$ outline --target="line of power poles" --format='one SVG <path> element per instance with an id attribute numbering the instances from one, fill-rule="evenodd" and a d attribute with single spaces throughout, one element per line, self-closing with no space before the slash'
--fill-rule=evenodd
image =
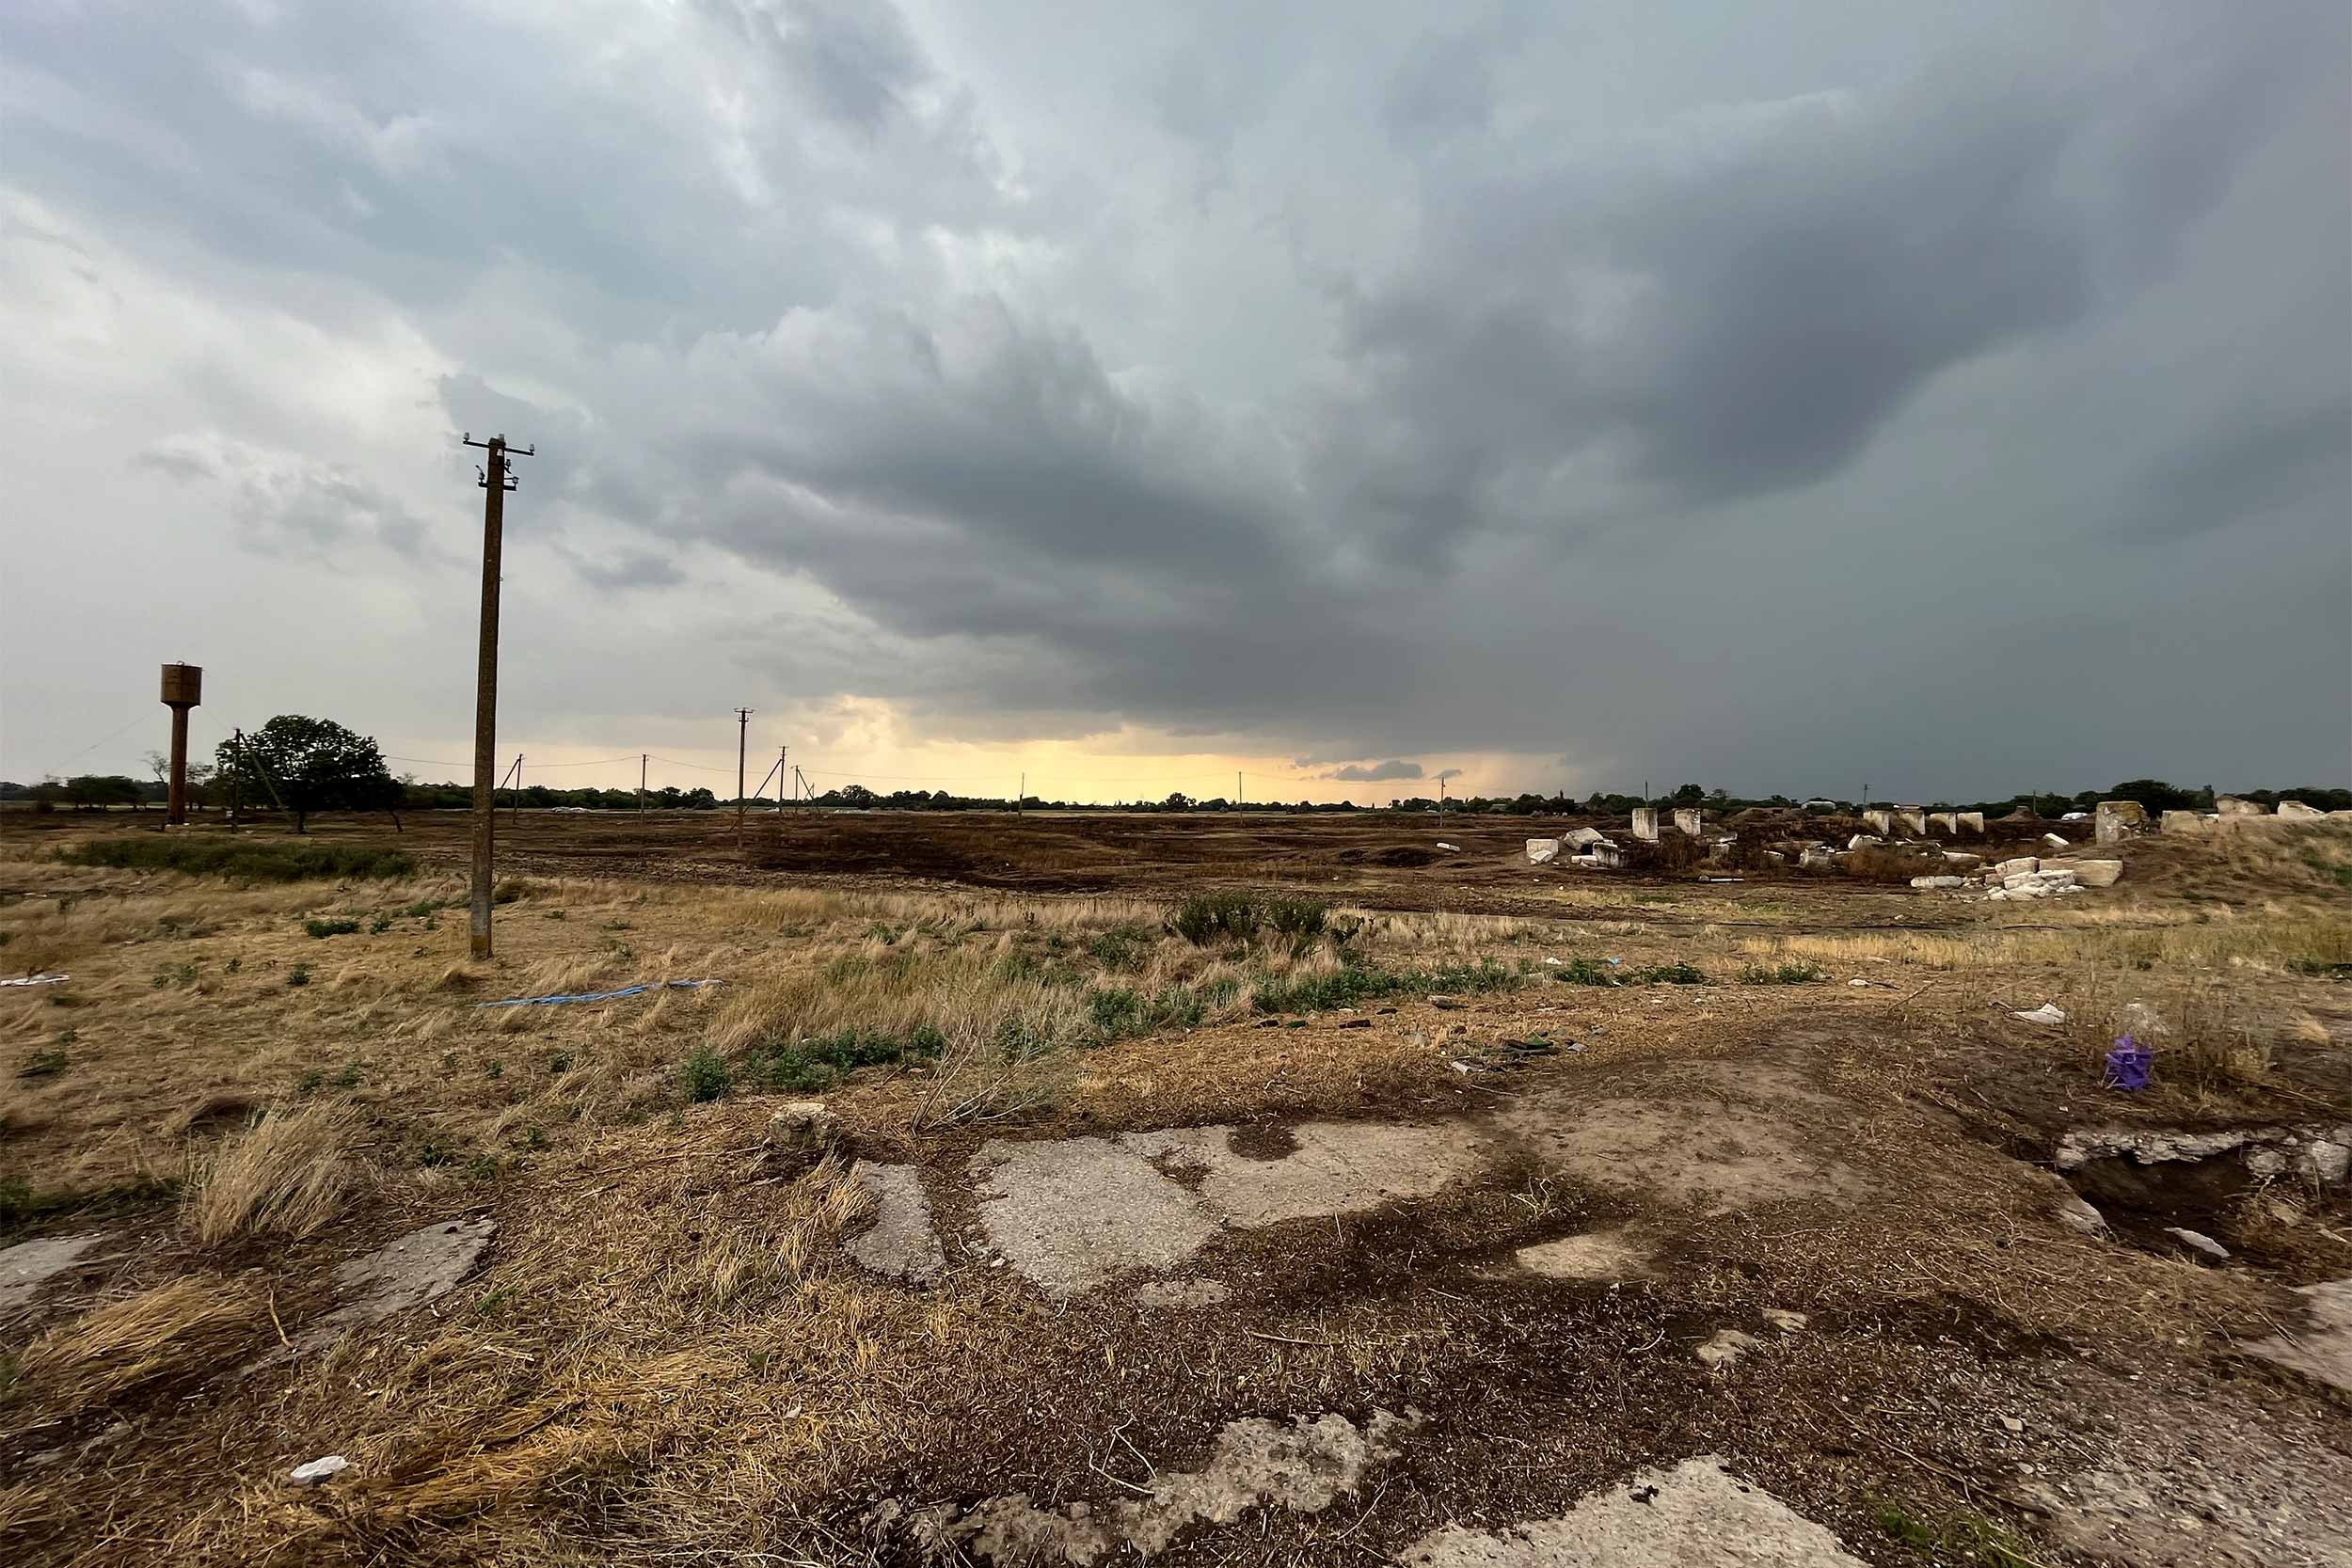
<path id="1" fill-rule="evenodd" d="M 502 434 L 478 443 L 466 432 L 462 443 L 486 452 L 478 483 L 485 491 L 483 569 L 475 736 L 469 938 L 470 956 L 482 960 L 493 957 L 492 929 L 495 821 L 495 734 L 503 495 L 516 486 L 510 467 L 511 456 L 535 456 L 535 446 L 512 450 Z"/>

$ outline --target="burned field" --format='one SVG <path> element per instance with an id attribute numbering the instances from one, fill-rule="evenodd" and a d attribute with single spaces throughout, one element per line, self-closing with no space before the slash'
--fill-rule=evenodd
<path id="1" fill-rule="evenodd" d="M 67 978 L 1 991 L 0 1552 L 31 1562 L 1603 1562 L 2313 1563 L 2352 1550 L 2351 1277 L 2352 936 L 2342 823 L 2126 845 L 2116 886 L 2026 908 L 1843 876 L 1530 866 L 1522 818 L 834 816 L 734 821 L 527 815 L 504 832 L 499 959 L 465 962 L 459 823 L 321 824 L 321 843 L 394 849 L 370 875 L 266 881 L 60 862 L 89 828 L 11 832 L 0 859 L 8 972 Z M 2105 1054 L 2131 1029 L 2156 1048 L 2148 1089 L 2103 1088 Z"/>

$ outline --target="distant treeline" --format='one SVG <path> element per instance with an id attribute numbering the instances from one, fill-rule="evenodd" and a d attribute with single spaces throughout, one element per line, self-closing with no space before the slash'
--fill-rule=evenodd
<path id="1" fill-rule="evenodd" d="M 1807 809 L 1851 815 L 1874 802 L 1782 796 L 1751 799 L 1689 784 L 1655 798 L 1597 792 L 1580 799 L 1564 793 L 1449 797 L 1441 804 L 1446 812 L 1502 816 L 1626 815 L 1637 807 L 1697 806 L 1718 814 L 1751 809 Z M 2149 810 L 2212 810 L 2216 791 L 2140 779 L 2070 796 L 2027 794 L 1989 800 L 1900 802 L 2004 816 L 2022 810 L 2044 818 L 2090 809 L 2101 800 L 2133 799 Z M 852 783 L 795 804 L 820 809 L 985 811 L 1103 809 L 1103 802 L 958 795 L 946 791 L 900 790 L 883 794 Z M 117 806 L 142 808 L 164 801 L 164 784 L 119 775 L 83 775 L 30 785 L 0 781 L 0 802 L 32 802 L 37 809 L 98 810 Z M 497 792 L 500 806 L 620 812 L 641 809 L 636 789 L 558 789 L 537 784 Z M 1110 809 L 1148 812 L 1285 811 L 1295 813 L 1348 813 L 1370 809 L 1346 801 L 1234 801 L 1173 793 L 1160 800 L 1113 802 Z M 471 806 L 470 785 L 400 780 L 381 789 L 385 803 L 397 810 L 458 810 Z M 2281 789 L 2249 789 L 2227 792 L 2269 805 L 2289 798 L 2321 810 L 2352 810 L 2352 789 L 2310 785 Z M 686 791 L 671 786 L 644 792 L 645 809 L 707 811 L 733 808 L 736 803 L 703 786 Z M 214 778 L 192 786 L 192 796 L 199 806 L 219 807 L 228 803 L 226 778 Z M 1436 814 L 1442 802 L 1434 797 L 1392 798 L 1384 810 Z M 248 787 L 244 803 L 250 810 L 268 804 Z M 751 809 L 774 808 L 773 800 L 746 800 Z"/>

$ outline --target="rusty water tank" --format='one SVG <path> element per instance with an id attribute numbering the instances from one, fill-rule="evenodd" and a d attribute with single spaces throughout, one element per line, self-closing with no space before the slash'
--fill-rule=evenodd
<path id="1" fill-rule="evenodd" d="M 202 667 L 182 663 L 166 663 L 161 668 L 161 701 L 167 705 L 176 706 L 200 705 Z"/>

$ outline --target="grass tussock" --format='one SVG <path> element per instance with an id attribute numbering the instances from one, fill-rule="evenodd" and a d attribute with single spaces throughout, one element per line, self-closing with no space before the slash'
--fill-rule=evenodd
<path id="1" fill-rule="evenodd" d="M 191 1275 L 100 1307 L 51 1329 L 32 1343 L 19 1359 L 19 1374 L 26 1388 L 47 1407 L 79 1410 L 106 1404 L 160 1377 L 211 1368 L 248 1344 L 267 1316 L 267 1301 L 246 1284 L 215 1275 Z"/>
<path id="2" fill-rule="evenodd" d="M 242 882 L 290 882 L 318 879 L 382 879 L 412 876 L 416 871 L 416 861 L 404 851 L 363 845 L 298 844 L 220 835 L 159 834 L 98 840 L 59 849 L 56 856 L 64 863 L 83 866 L 139 870 L 167 870 L 192 876 L 216 877 Z"/>
<path id="3" fill-rule="evenodd" d="M 244 1133 L 217 1153 L 194 1160 L 184 1206 L 183 1224 L 201 1243 L 215 1244 L 248 1235 L 296 1239 L 316 1233 L 339 1213 L 351 1194 L 357 1174 L 348 1152 L 357 1136 L 357 1117 L 339 1102 L 319 1102 L 293 1108 L 279 1107 L 263 1113 Z"/>

